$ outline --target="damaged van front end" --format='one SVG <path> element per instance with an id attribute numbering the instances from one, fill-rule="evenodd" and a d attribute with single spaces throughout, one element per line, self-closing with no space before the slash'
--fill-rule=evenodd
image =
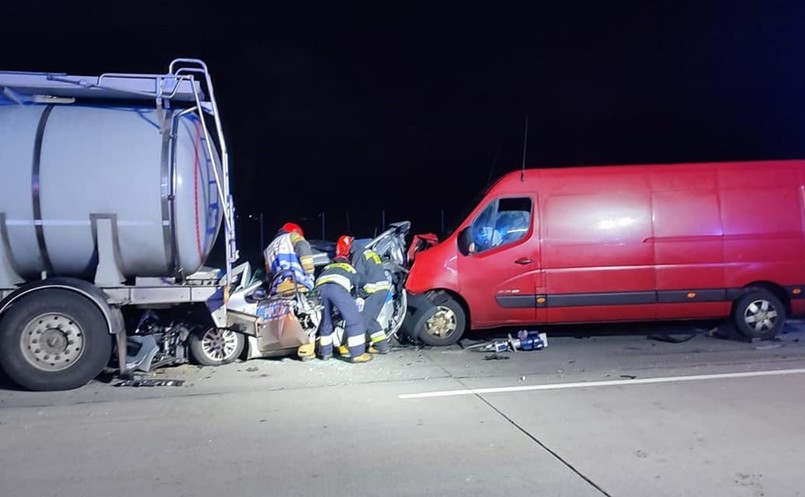
<path id="1" fill-rule="evenodd" d="M 455 343 L 462 335 L 468 322 L 467 307 L 459 295 L 457 264 L 457 244 L 454 234 L 440 243 L 431 235 L 417 235 L 412 243 L 410 258 L 415 259 L 409 271 L 406 281 L 406 290 L 408 294 L 408 312 L 402 328 L 405 335 L 412 340 L 435 346 L 445 346 Z M 416 243 L 419 238 L 424 243 Z"/>

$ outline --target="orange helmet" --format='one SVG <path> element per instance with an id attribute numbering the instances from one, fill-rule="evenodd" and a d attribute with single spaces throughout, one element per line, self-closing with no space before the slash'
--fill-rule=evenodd
<path id="1" fill-rule="evenodd" d="M 290 222 L 288 222 L 283 225 L 281 229 L 284 231 L 289 232 L 287 233 L 295 232 L 304 237 L 304 234 L 302 229 L 298 224 Z"/>
<path id="2" fill-rule="evenodd" d="M 343 257 L 348 258 L 354 237 L 347 235 L 343 235 L 337 240 L 336 247 L 336 257 Z"/>

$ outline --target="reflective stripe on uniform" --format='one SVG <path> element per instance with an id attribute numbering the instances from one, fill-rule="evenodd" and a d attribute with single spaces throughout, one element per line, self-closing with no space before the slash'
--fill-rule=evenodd
<path id="1" fill-rule="evenodd" d="M 338 274 L 325 274 L 320 277 L 316 283 L 317 286 L 322 284 L 329 283 L 335 283 L 340 285 L 348 291 L 352 290 L 352 285 L 349 279 L 345 276 Z"/>
<path id="2" fill-rule="evenodd" d="M 361 335 L 355 336 L 351 336 L 347 338 L 347 344 L 349 348 L 360 346 L 365 344 L 365 337 L 362 333 Z"/>
<path id="3" fill-rule="evenodd" d="M 387 339 L 387 337 L 384 331 L 380 330 L 370 335 L 370 342 L 374 344 L 375 343 L 380 342 Z"/>
<path id="4" fill-rule="evenodd" d="M 314 260 L 312 256 L 305 255 L 300 258 L 300 262 L 303 268 L 308 274 L 312 274 L 315 270 Z"/>
<path id="5" fill-rule="evenodd" d="M 347 263 L 341 262 L 336 262 L 328 265 L 327 267 L 339 268 L 350 273 L 356 273 L 356 272 L 355 268 L 351 265 Z"/>
<path id="6" fill-rule="evenodd" d="M 363 287 L 364 291 L 371 294 L 379 291 L 386 290 L 391 290 L 391 284 L 387 281 L 381 281 L 383 282 L 371 283 L 366 283 Z"/>
<path id="7" fill-rule="evenodd" d="M 333 339 L 331 335 L 322 335 L 324 336 L 320 336 L 316 339 L 319 341 L 320 345 L 330 345 L 333 343 Z"/>
<path id="8" fill-rule="evenodd" d="M 378 254 L 372 250 L 368 249 L 364 251 L 365 259 L 368 260 L 372 260 L 378 265 L 382 264 L 382 262 Z"/>

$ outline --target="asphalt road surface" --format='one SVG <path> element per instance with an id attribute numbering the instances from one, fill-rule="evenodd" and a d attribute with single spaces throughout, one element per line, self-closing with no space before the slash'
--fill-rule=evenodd
<path id="1" fill-rule="evenodd" d="M 677 344 L 644 335 L 576 337 L 549 336 L 549 346 L 541 351 L 489 354 L 461 348 L 399 349 L 368 364 L 354 365 L 338 361 L 255 360 L 217 368 L 186 366 L 161 370 L 149 377 L 184 381 L 180 386 L 116 386 L 114 378 L 101 379 L 75 391 L 38 393 L 14 390 L 7 382 L 0 386 L 0 497 L 189 496 L 617 496 L 805 496 L 802 469 L 805 458 L 805 327 L 795 322 L 779 340 L 750 343 L 701 335 Z"/>

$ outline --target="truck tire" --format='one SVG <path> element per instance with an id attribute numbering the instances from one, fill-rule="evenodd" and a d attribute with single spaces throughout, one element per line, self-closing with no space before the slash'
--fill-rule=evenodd
<path id="1" fill-rule="evenodd" d="M 428 297 L 435 305 L 422 308 L 410 316 L 411 322 L 409 326 L 412 334 L 426 344 L 433 346 L 447 346 L 455 344 L 464 334 L 466 327 L 466 315 L 461 304 L 448 294 L 441 292 Z"/>
<path id="2" fill-rule="evenodd" d="M 241 354 L 245 345 L 245 338 L 242 334 L 230 330 L 220 329 L 212 327 L 200 332 L 191 333 L 188 339 L 190 351 L 193 358 L 198 364 L 205 366 L 218 366 L 228 364 L 234 362 Z"/>
<path id="3" fill-rule="evenodd" d="M 92 301 L 70 290 L 58 289 L 48 289 L 34 292 L 14 303 L 0 321 L 0 366 L 11 379 L 20 386 L 29 390 L 42 391 L 70 390 L 83 386 L 98 375 L 110 362 L 112 347 L 112 338 L 102 313 Z"/>
<path id="4" fill-rule="evenodd" d="M 747 338 L 757 338 L 764 339 L 771 338 L 781 333 L 786 319 L 785 307 L 780 299 L 770 291 L 763 288 L 754 287 L 748 289 L 735 303 L 733 313 L 734 322 L 739 332 Z"/>

